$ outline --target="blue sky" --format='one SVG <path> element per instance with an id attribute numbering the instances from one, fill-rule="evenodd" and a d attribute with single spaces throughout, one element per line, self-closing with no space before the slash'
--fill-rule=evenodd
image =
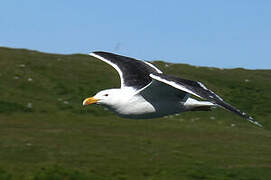
<path id="1" fill-rule="evenodd" d="M 186 63 L 194 65 L 227 68 L 243 67 L 251 69 L 271 69 L 271 1 L 265 0 L 185 0 L 175 0 L 164 1 L 154 0 L 144 1 L 140 0 L 136 1 L 118 0 L 110 1 L 72 0 L 68 1 L 60 0 L 9 0 L 1 2 L 0 11 L 0 46 L 31 49 L 45 52 L 66 54 L 77 53 L 87 53 L 97 50 L 107 51 L 147 60 L 161 60 L 178 63 Z"/>

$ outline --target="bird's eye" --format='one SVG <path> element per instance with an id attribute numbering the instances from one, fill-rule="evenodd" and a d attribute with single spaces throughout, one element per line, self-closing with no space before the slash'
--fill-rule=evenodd
<path id="1" fill-rule="evenodd" d="M 108 96 L 108 94 L 103 95 L 106 96 Z"/>

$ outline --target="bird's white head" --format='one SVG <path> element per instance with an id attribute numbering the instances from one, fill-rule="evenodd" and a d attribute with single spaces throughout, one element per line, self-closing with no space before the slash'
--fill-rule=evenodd
<path id="1" fill-rule="evenodd" d="M 121 100 L 121 89 L 109 89 L 107 90 L 103 90 L 99 92 L 94 96 L 89 98 L 86 98 L 83 102 L 83 104 L 84 106 L 92 104 L 99 104 L 107 106 L 112 106 Z"/>

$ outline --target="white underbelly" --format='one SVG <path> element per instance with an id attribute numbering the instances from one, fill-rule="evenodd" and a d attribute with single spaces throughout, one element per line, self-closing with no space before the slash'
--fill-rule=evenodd
<path id="1" fill-rule="evenodd" d="M 144 119 L 155 118 L 165 116 L 167 115 L 179 113 L 184 111 L 184 108 L 182 103 L 174 101 L 166 102 L 165 101 L 161 102 L 151 102 L 151 103 L 143 99 L 134 101 L 132 100 L 125 104 L 125 106 L 120 107 L 117 109 L 115 109 L 115 111 L 119 116 L 127 118 L 138 119 Z"/>

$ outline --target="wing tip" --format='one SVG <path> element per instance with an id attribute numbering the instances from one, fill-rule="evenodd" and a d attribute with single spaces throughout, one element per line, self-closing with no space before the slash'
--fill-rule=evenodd
<path id="1" fill-rule="evenodd" d="M 262 125 L 250 116 L 247 118 L 246 118 L 248 121 L 258 126 L 259 127 L 263 128 L 263 125 Z"/>

